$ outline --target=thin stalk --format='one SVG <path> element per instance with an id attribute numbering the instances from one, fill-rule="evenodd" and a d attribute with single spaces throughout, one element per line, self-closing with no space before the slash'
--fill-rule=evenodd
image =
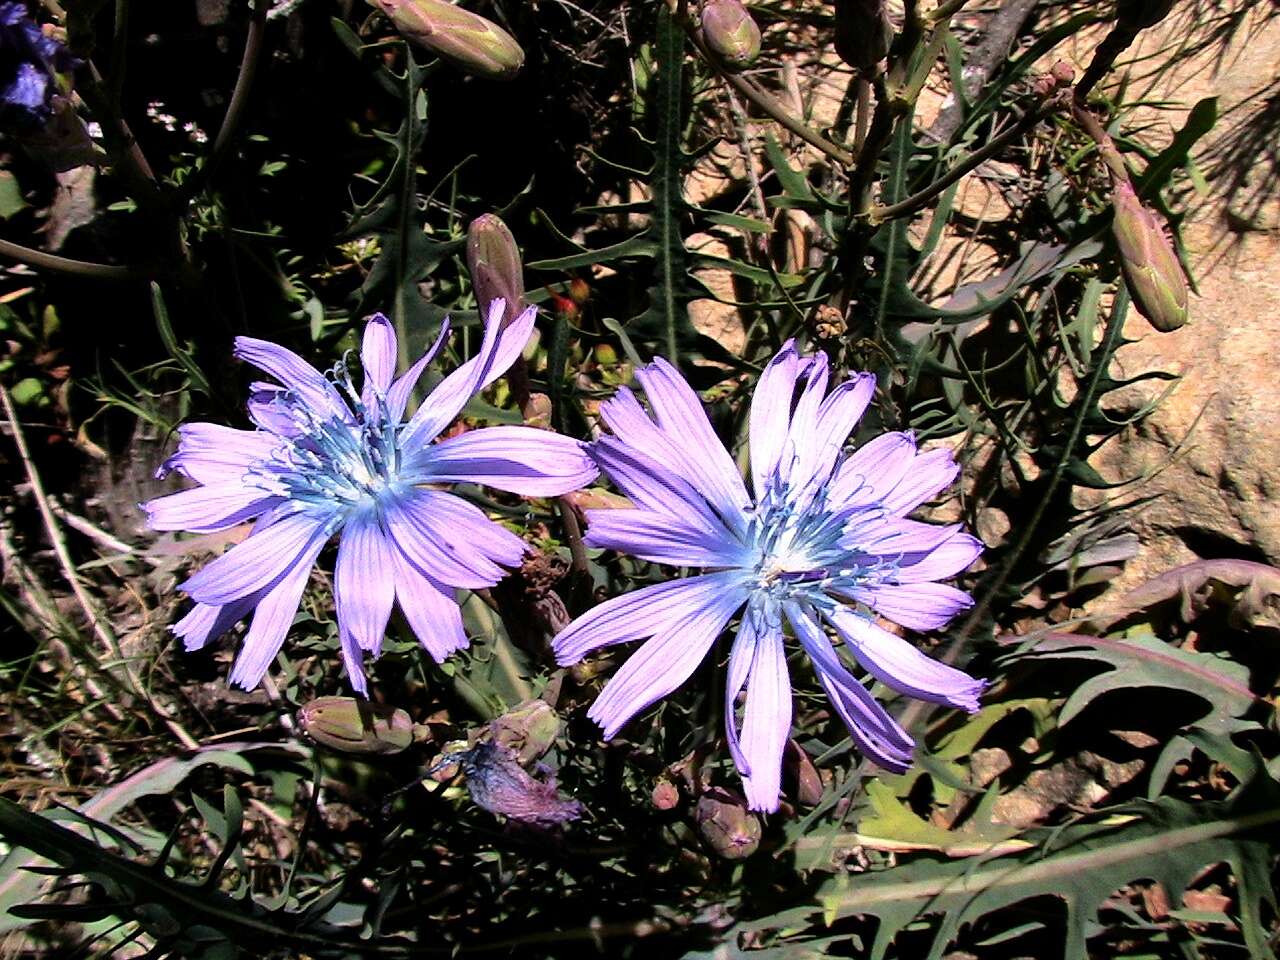
<path id="1" fill-rule="evenodd" d="M 912 214 L 921 209 L 948 187 L 1019 139 L 1062 105 L 1061 99 L 1055 101 L 1025 115 L 1011 127 L 965 158 L 923 190 L 898 202 L 885 206 L 874 206 L 866 213 L 874 225 Z"/>
<path id="2" fill-rule="evenodd" d="M 211 177 L 229 149 L 242 120 L 256 74 L 264 41 L 267 16 L 269 5 L 268 0 L 254 0 L 253 15 L 249 25 L 239 71 L 229 104 L 205 167 L 205 179 Z"/>
<path id="3" fill-rule="evenodd" d="M 31 248 L 0 238 L 0 254 L 36 268 L 93 279 L 120 281 L 142 279 L 152 275 L 150 271 L 134 266 L 103 264 L 63 257 Z"/>

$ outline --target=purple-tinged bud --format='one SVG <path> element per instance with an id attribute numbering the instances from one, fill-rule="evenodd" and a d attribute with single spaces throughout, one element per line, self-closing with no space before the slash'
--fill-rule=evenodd
<path id="1" fill-rule="evenodd" d="M 569 296 L 577 305 L 581 306 L 589 300 L 591 295 L 591 289 L 588 283 L 580 277 L 573 277 L 569 284 Z"/>
<path id="2" fill-rule="evenodd" d="M 835 14 L 835 45 L 837 53 L 846 64 L 862 72 L 870 72 L 887 55 L 893 42 L 894 29 L 884 0 L 834 0 Z"/>
<path id="3" fill-rule="evenodd" d="M 468 229 L 466 255 L 473 286 L 483 312 L 494 299 L 501 298 L 505 300 L 504 323 L 508 323 L 523 310 L 523 270 L 521 256 L 512 233 L 500 217 L 493 214 L 484 214 L 472 221 Z"/>
<path id="4" fill-rule="evenodd" d="M 1181 328 L 1188 320 L 1188 289 L 1184 273 L 1170 242 L 1154 216 L 1140 201 L 1127 179 L 1113 178 L 1113 232 L 1119 251 L 1122 270 L 1129 293 L 1137 309 L 1157 331 L 1168 332 Z"/>
<path id="5" fill-rule="evenodd" d="M 300 728 L 315 742 L 341 752 L 363 755 L 383 755 L 400 753 L 409 748 L 415 740 L 415 725 L 408 713 L 403 710 L 350 697 L 327 696 L 314 699 L 301 707 L 297 715 Z"/>
<path id="6" fill-rule="evenodd" d="M 712 789 L 699 798 L 695 815 L 700 832 L 711 849 L 724 859 L 733 860 L 745 859 L 757 850 L 762 834 L 761 822 L 755 814 L 747 810 L 744 801 L 721 789 Z"/>
<path id="7" fill-rule="evenodd" d="M 701 35 L 707 46 L 726 67 L 738 69 L 749 65 L 758 57 L 761 47 L 761 33 L 746 7 L 738 0 L 708 0 L 704 4 L 701 15 Z"/>
<path id="8" fill-rule="evenodd" d="M 655 808 L 662 811 L 667 811 L 676 807 L 680 799 L 679 791 L 675 784 L 666 779 L 659 779 L 651 792 L 651 800 Z"/>
<path id="9" fill-rule="evenodd" d="M 511 79 L 520 69 L 524 60 L 524 51 L 507 32 L 488 20 L 443 0 L 367 0 L 390 18 L 396 28 L 406 39 L 433 52 L 468 73 L 492 79 Z"/>

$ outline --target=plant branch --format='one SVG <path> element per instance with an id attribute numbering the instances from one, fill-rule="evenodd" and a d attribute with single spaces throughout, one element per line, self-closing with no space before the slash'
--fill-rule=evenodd
<path id="1" fill-rule="evenodd" d="M 0 255 L 37 268 L 94 279 L 120 281 L 146 278 L 151 272 L 135 266 L 102 264 L 63 257 L 0 239 Z"/>
<path id="2" fill-rule="evenodd" d="M 825 137 L 788 110 L 783 103 L 747 78 L 724 69 L 698 36 L 696 26 L 686 11 L 682 17 L 678 5 L 668 0 L 668 4 L 698 52 L 722 80 L 771 118 L 845 168 L 854 162 L 854 154 Z"/>
<path id="3" fill-rule="evenodd" d="M 915 194 L 888 206 L 874 206 L 866 214 L 874 225 L 914 213 L 925 206 L 948 187 L 988 160 L 997 155 L 1061 106 L 1061 101 L 1055 101 L 1036 110 L 1030 111 L 1012 126 L 958 163 L 927 187 Z"/>
<path id="4" fill-rule="evenodd" d="M 269 5 L 268 0 L 254 0 L 253 15 L 249 25 L 239 71 L 229 104 L 203 172 L 203 178 L 206 182 L 212 176 L 230 148 L 246 108 L 263 46 Z"/>

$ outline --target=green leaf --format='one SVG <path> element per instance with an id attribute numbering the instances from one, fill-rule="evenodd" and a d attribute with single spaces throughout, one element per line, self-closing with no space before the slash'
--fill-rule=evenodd
<path id="1" fill-rule="evenodd" d="M 1167 147 L 1150 162 L 1135 184 L 1135 190 L 1140 197 L 1151 197 L 1167 185 L 1175 169 L 1188 165 L 1191 152 L 1197 142 L 1207 134 L 1216 123 L 1218 116 L 1216 97 L 1208 97 L 1197 102 L 1188 115 L 1186 121 Z"/>
<path id="2" fill-rule="evenodd" d="M 1037 848 L 1016 861 L 1006 858 L 987 863 L 919 857 L 889 870 L 834 878 L 819 887 L 813 903 L 741 924 L 739 930 L 806 930 L 816 939 L 841 918 L 861 916 L 879 920 L 870 960 L 883 959 L 898 934 L 927 916 L 939 916 L 928 960 L 940 958 L 963 926 L 973 924 L 989 913 L 1036 897 L 1053 897 L 1066 903 L 1066 960 L 1087 958 L 1086 941 L 1099 910 L 1118 888 L 1137 880 L 1156 880 L 1174 900 L 1206 866 L 1224 862 L 1232 869 L 1239 896 L 1241 930 L 1252 957 L 1273 958 L 1262 923 L 1262 904 L 1276 904 L 1270 881 L 1270 865 L 1280 838 L 1280 788 L 1262 775 L 1256 782 L 1223 801 L 1186 802 L 1166 797 L 1154 803 L 1138 802 L 1113 811 L 1104 820 L 1033 832 Z M 806 944 L 801 936 L 789 941 L 799 948 Z"/>
<path id="3" fill-rule="evenodd" d="M 7 220 L 28 207 L 16 178 L 10 171 L 0 169 L 0 219 Z"/>
<path id="4" fill-rule="evenodd" d="M 1113 690 L 1154 687 L 1162 687 L 1186 691 L 1206 701 L 1210 710 L 1190 725 L 1214 732 L 1230 732 L 1255 725 L 1239 718 L 1258 701 L 1248 686 L 1248 670 L 1244 666 L 1214 654 L 1184 650 L 1149 635 L 1142 634 L 1121 638 L 1110 638 L 1055 632 L 1034 640 L 1015 658 L 1062 659 L 1082 659 L 1103 663 L 1111 668 L 1086 681 L 1073 692 L 1064 705 L 1060 715 L 1060 723 L 1066 725 L 1094 699 Z M 1008 642 L 1018 642 L 1022 638 L 1011 638 Z"/>

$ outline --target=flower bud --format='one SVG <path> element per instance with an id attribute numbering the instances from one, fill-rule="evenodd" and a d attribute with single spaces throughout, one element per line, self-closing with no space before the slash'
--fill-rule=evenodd
<path id="1" fill-rule="evenodd" d="M 785 754 L 788 769 L 795 778 L 796 788 L 796 799 L 805 806 L 816 806 L 821 800 L 825 791 L 825 786 L 813 762 L 795 740 L 789 740 Z"/>
<path id="2" fill-rule="evenodd" d="M 757 850 L 762 833 L 761 823 L 757 816 L 747 810 L 743 801 L 722 790 L 712 789 L 699 798 L 696 810 L 696 819 L 700 832 L 710 848 L 723 858 L 731 860 L 745 859 Z"/>
<path id="3" fill-rule="evenodd" d="M 707 0 L 703 7 L 701 17 L 701 35 L 708 48 L 729 68 L 741 68 L 750 64 L 758 57 L 761 47 L 761 32 L 746 8 L 739 0 Z"/>
<path id="4" fill-rule="evenodd" d="M 300 727 L 313 740 L 322 745 L 341 752 L 364 755 L 383 755 L 399 753 L 409 748 L 415 739 L 415 725 L 406 711 L 350 697 L 327 696 L 314 699 L 301 707 L 297 716 Z"/>
<path id="5" fill-rule="evenodd" d="M 1113 232 L 1119 251 L 1122 270 L 1129 293 L 1137 309 L 1158 331 L 1169 332 L 1182 327 L 1188 320 L 1188 290 L 1185 275 L 1170 242 L 1154 216 L 1141 202 L 1127 179 L 1113 178 Z"/>
<path id="6" fill-rule="evenodd" d="M 591 289 L 588 283 L 580 277 L 575 277 L 571 279 L 569 286 L 569 296 L 576 304 L 580 306 L 586 303 L 589 299 L 591 295 Z"/>
<path id="7" fill-rule="evenodd" d="M 510 79 L 520 70 L 524 59 L 524 51 L 509 34 L 488 20 L 443 0 L 367 0 L 390 18 L 398 31 L 408 40 L 431 51 L 468 73 L 492 79 Z"/>
<path id="8" fill-rule="evenodd" d="M 651 792 L 651 800 L 655 808 L 662 811 L 669 811 L 678 805 L 680 798 L 679 790 L 669 779 L 659 779 Z"/>
<path id="9" fill-rule="evenodd" d="M 472 221 L 468 229 L 466 251 L 469 272 L 482 312 L 494 300 L 500 297 L 506 301 L 503 323 L 508 323 L 523 310 L 523 272 L 521 256 L 512 233 L 502 219 L 493 214 L 484 214 Z"/>
<path id="10" fill-rule="evenodd" d="M 845 63 L 863 72 L 871 71 L 887 55 L 892 43 L 894 31 L 884 0 L 834 0 L 835 12 L 835 44 L 837 53 Z"/>
<path id="11" fill-rule="evenodd" d="M 515 752 L 522 763 L 527 763 L 542 757 L 554 743 L 561 730 L 561 719 L 545 700 L 534 699 L 523 702 L 491 722 L 493 740 Z"/>

